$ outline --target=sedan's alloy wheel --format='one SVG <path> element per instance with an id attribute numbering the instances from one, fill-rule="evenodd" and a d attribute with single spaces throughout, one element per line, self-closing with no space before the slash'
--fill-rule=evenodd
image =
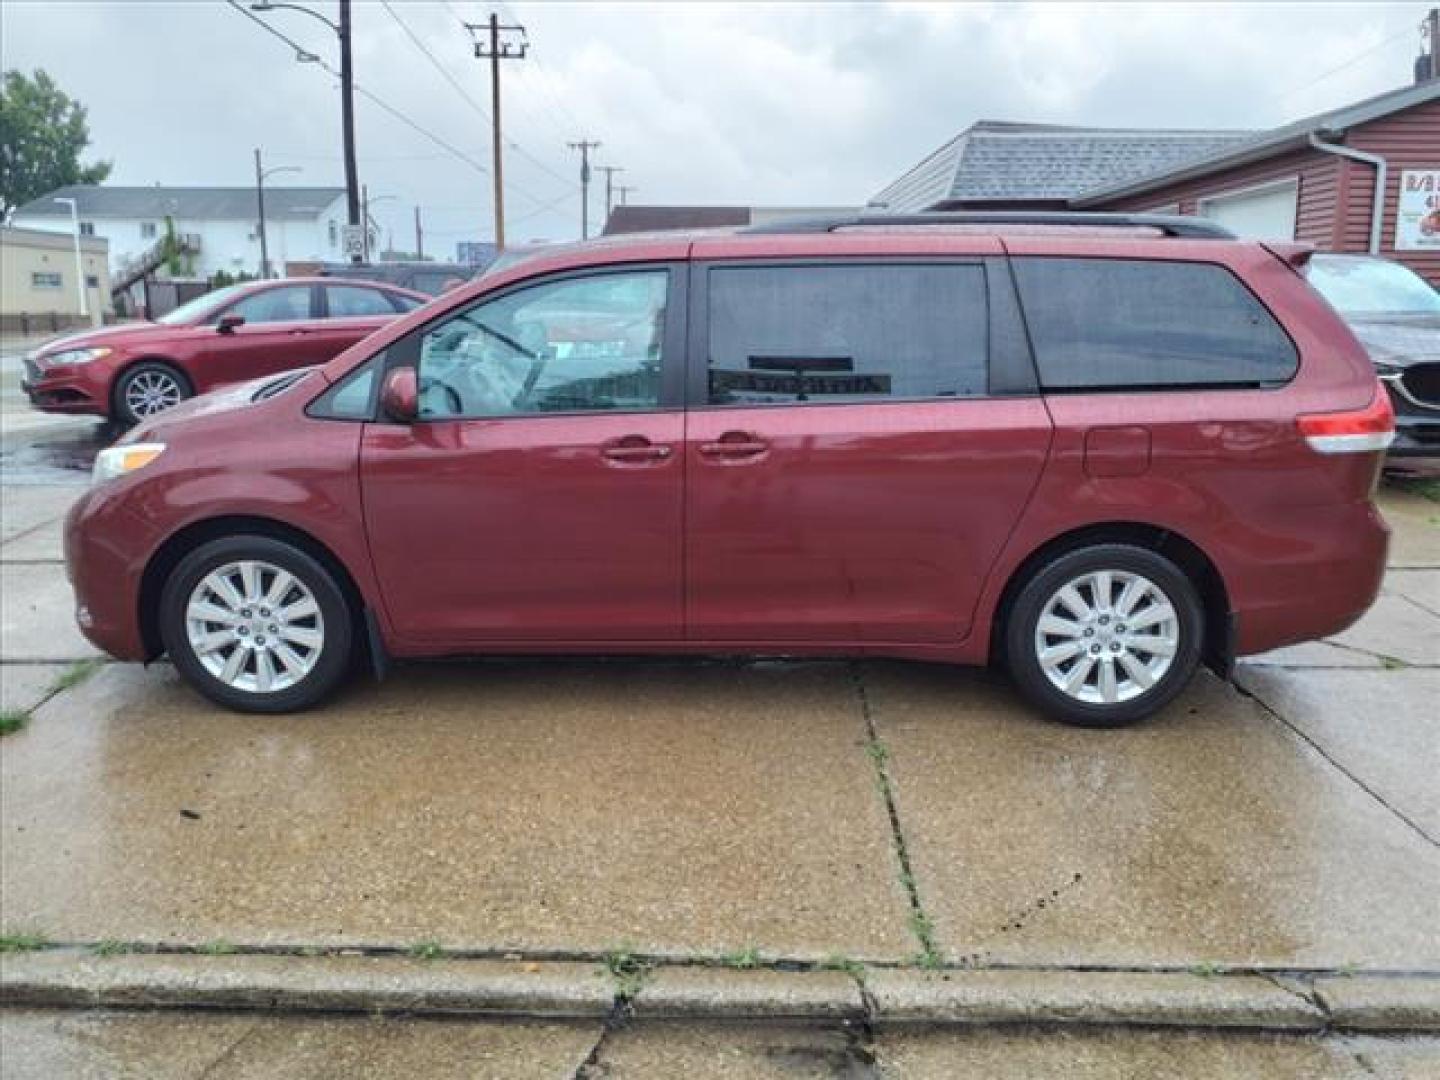
<path id="1" fill-rule="evenodd" d="M 136 418 L 145 418 L 159 413 L 180 403 L 184 396 L 183 388 L 174 376 L 159 370 L 147 370 L 136 374 L 124 388 L 125 405 Z"/>
<path id="2" fill-rule="evenodd" d="M 1139 574 L 1120 570 L 1099 570 L 1076 576 L 1056 590 L 1043 606 L 1034 634 L 1035 657 L 1049 682 L 1069 698 L 1086 704 L 1107 705 L 1136 700 L 1161 681 L 1169 670 L 1179 647 L 1180 621 L 1173 601 L 1156 583 Z"/>
<path id="3" fill-rule="evenodd" d="M 265 561 L 245 560 L 225 563 L 206 574 L 192 590 L 185 611 L 186 638 L 196 658 L 209 673 L 226 686 L 249 693 L 266 694 L 287 690 L 304 680 L 316 667 L 325 646 L 325 626 L 319 603 L 309 588 L 296 575 Z"/>

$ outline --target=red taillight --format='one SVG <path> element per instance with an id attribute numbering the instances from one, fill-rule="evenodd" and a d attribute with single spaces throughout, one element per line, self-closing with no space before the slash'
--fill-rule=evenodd
<path id="1" fill-rule="evenodd" d="M 1394 413 L 1388 394 L 1383 387 L 1377 384 L 1375 396 L 1363 410 L 1303 415 L 1297 418 L 1297 424 L 1308 445 L 1317 452 L 1329 454 L 1383 451 L 1391 444 L 1395 434 Z"/>

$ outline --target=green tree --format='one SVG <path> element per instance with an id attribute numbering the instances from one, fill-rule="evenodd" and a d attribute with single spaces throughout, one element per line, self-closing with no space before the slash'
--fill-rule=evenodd
<path id="1" fill-rule="evenodd" d="M 17 70 L 9 70 L 0 81 L 0 215 L 6 215 L 17 206 L 65 185 L 81 183 L 94 184 L 103 182 L 112 169 L 110 162 L 80 163 L 80 156 L 90 142 L 85 108 L 65 94 L 44 70 L 36 70 L 31 78 Z"/>

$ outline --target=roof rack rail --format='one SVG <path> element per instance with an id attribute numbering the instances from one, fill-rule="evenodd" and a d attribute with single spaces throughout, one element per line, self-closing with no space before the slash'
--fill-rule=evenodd
<path id="1" fill-rule="evenodd" d="M 1196 239 L 1236 239 L 1235 233 L 1216 223 L 1199 217 L 1161 214 L 1096 212 L 1032 211 L 932 211 L 919 213 L 874 213 L 827 217 L 788 219 L 745 228 L 738 231 L 748 234 L 802 234 L 827 233 L 850 227 L 882 227 L 929 225 L 1024 225 L 1132 228 L 1144 227 L 1153 228 L 1170 237 Z"/>

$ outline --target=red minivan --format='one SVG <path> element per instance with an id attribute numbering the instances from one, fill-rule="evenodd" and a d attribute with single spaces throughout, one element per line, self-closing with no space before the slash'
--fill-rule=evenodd
<path id="1" fill-rule="evenodd" d="M 379 673 L 391 657 L 552 653 L 882 656 L 1007 667 L 1021 691 L 1048 716 L 1093 727 L 1132 723 L 1170 702 L 1202 661 L 1227 673 L 1234 657 L 1340 632 L 1368 609 L 1380 586 L 1388 533 L 1371 499 L 1394 419 L 1363 348 L 1300 274 L 1299 248 L 1240 241 L 1203 220 L 1155 216 L 963 214 L 848 218 L 710 233 L 621 237 L 534 252 L 398 321 L 316 371 L 234 387 L 150 419 L 96 461 L 96 483 L 69 515 L 65 545 L 83 631 L 119 659 L 149 660 L 166 653 L 201 693 L 237 709 L 274 712 L 303 708 L 333 690 L 361 656 Z"/>
<path id="2" fill-rule="evenodd" d="M 22 385 L 34 408 L 49 412 L 99 415 L 132 425 L 216 387 L 302 367 L 323 364 L 390 321 L 427 303 L 430 297 L 410 290 L 370 282 L 322 278 L 292 278 L 227 286 L 199 297 L 150 322 L 127 323 L 64 336 L 47 342 L 25 358 L 26 377 Z"/>

